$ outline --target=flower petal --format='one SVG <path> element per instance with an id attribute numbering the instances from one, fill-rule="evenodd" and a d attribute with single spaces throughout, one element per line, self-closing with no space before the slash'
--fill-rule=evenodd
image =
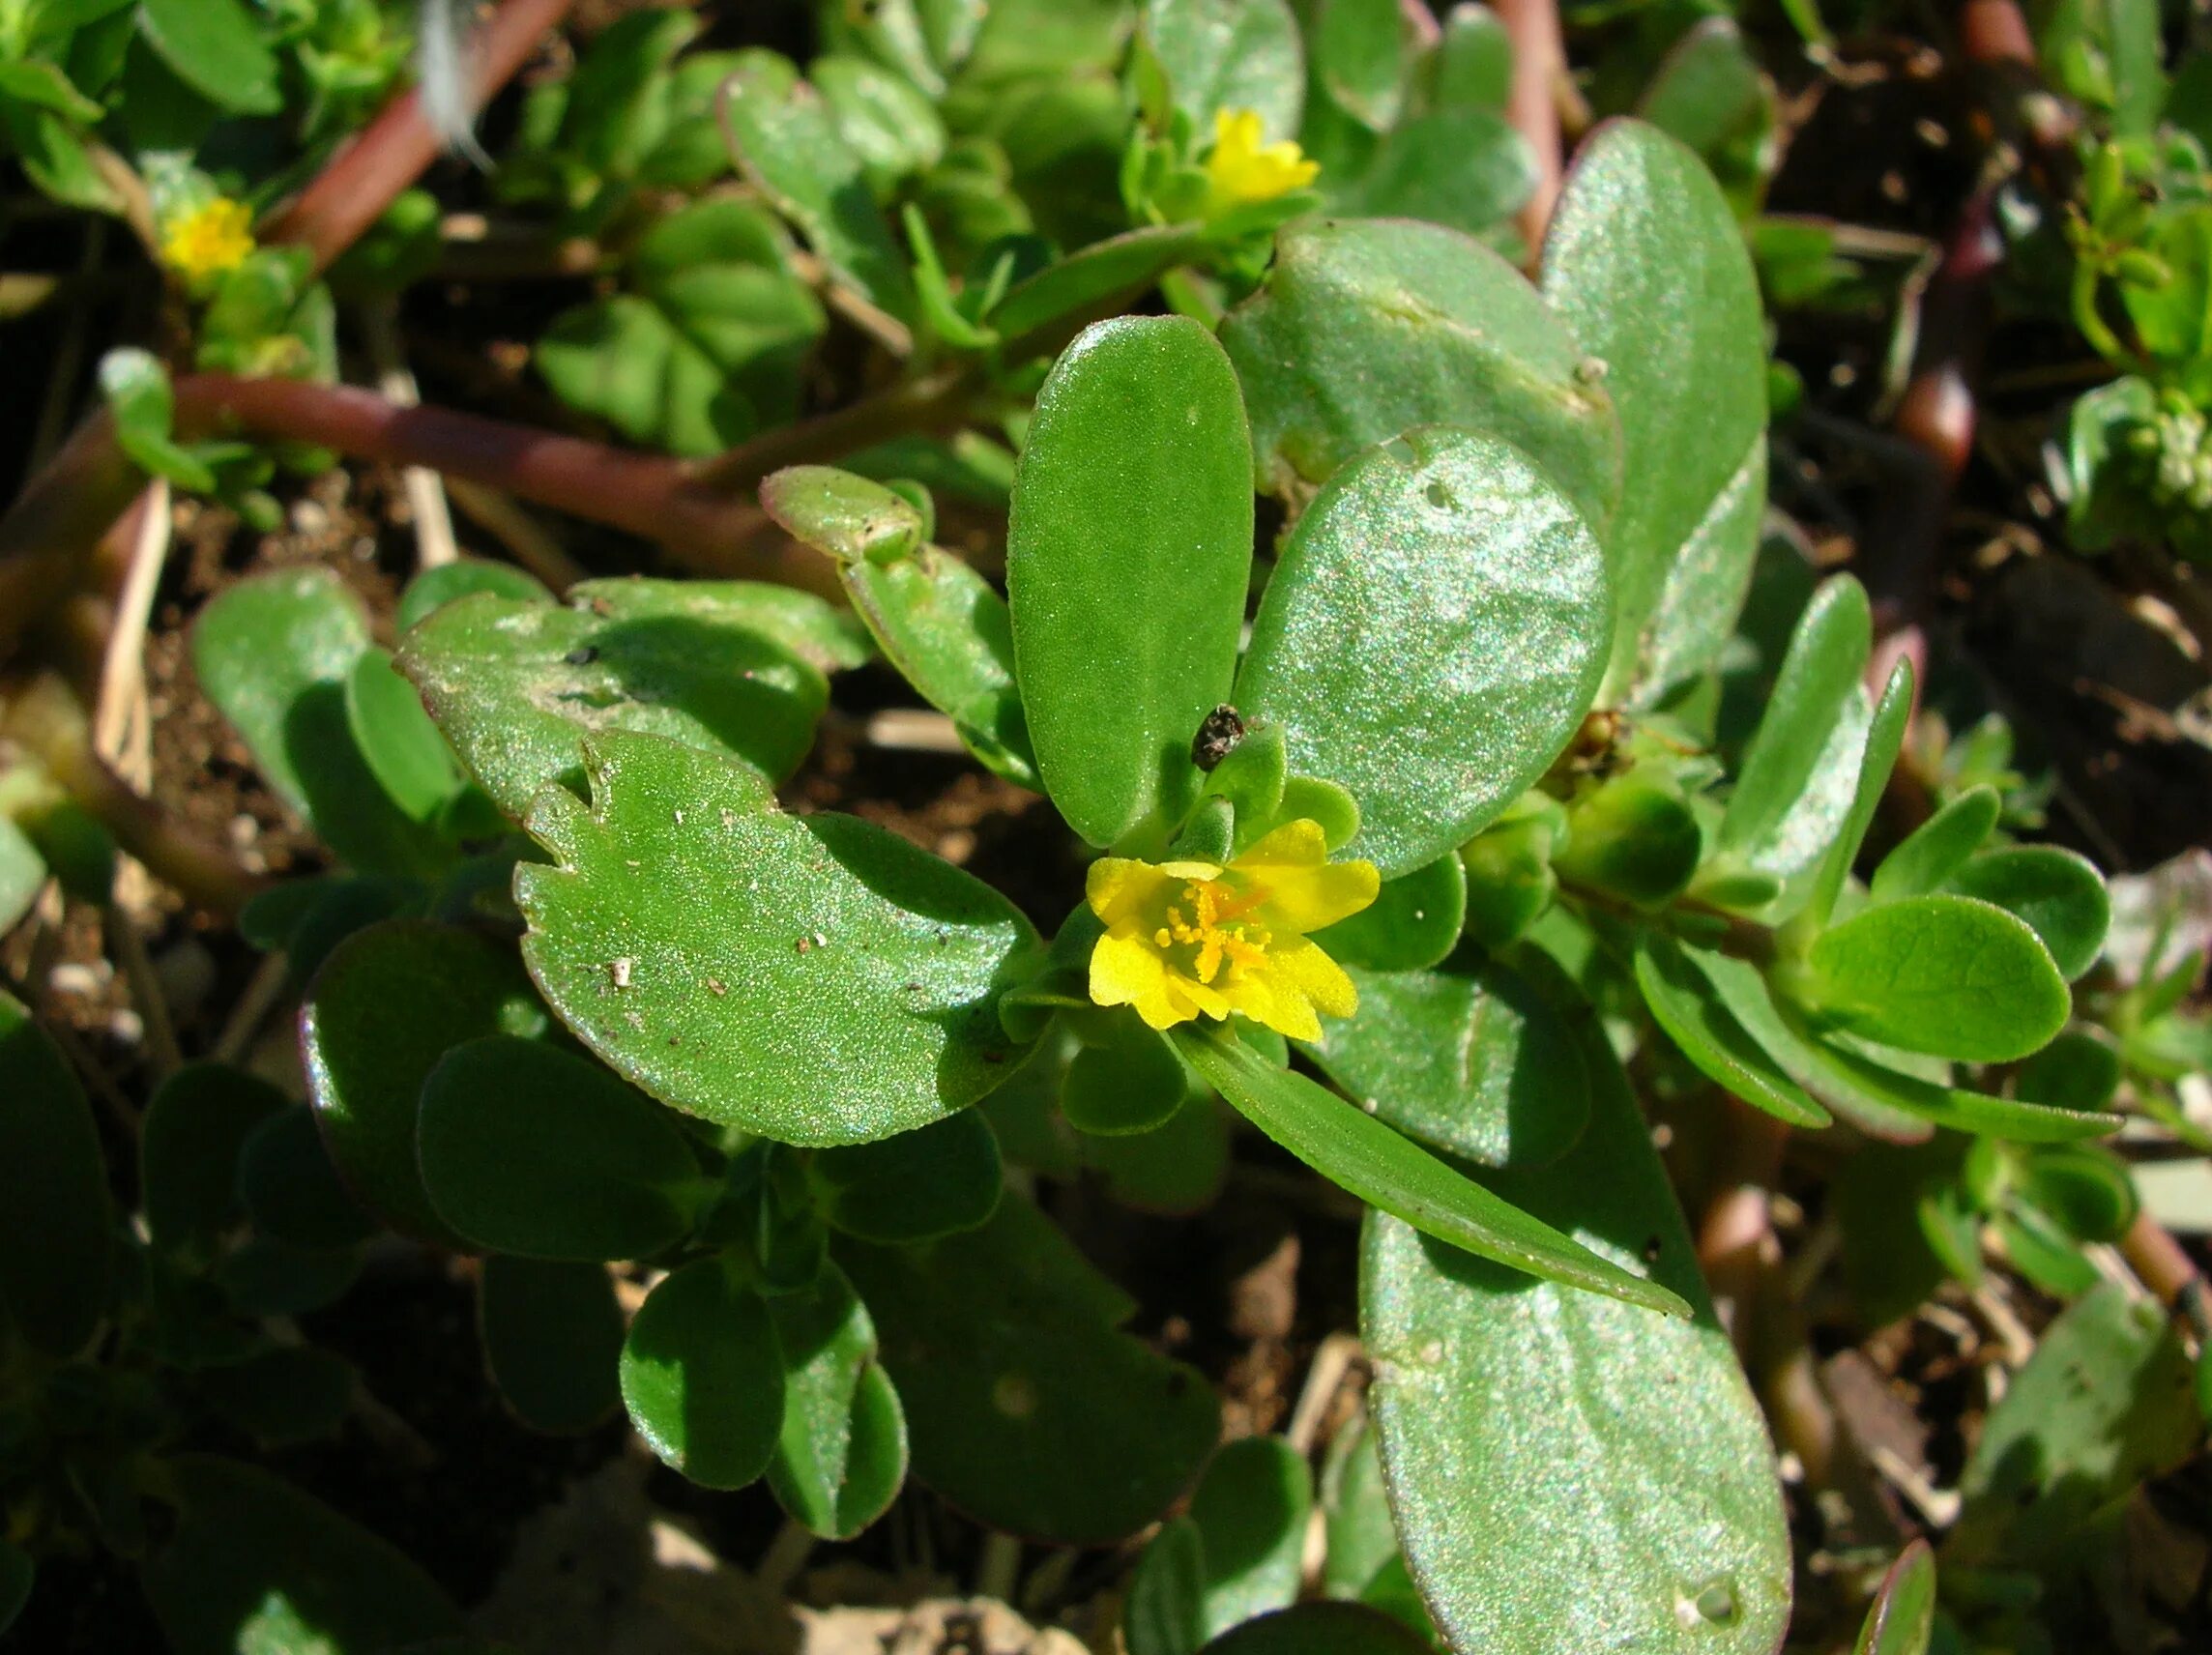
<path id="1" fill-rule="evenodd" d="M 1138 919 L 1170 877 L 1158 866 L 1139 860 L 1116 857 L 1103 857 L 1091 863 L 1087 873 L 1087 902 L 1101 921 L 1111 929 L 1119 922 Z"/>
<path id="2" fill-rule="evenodd" d="M 1319 945 L 1307 940 L 1301 939 L 1270 950 L 1268 966 L 1279 985 L 1295 985 L 1300 996 L 1321 1011 L 1336 1017 L 1352 1016 L 1357 1009 L 1357 990 L 1343 969 Z"/>
<path id="3" fill-rule="evenodd" d="M 1260 920 L 1277 933 L 1302 934 L 1322 929 L 1370 906 L 1380 890 L 1380 875 L 1373 863 L 1362 860 L 1328 863 L 1323 830 L 1317 823 L 1300 819 L 1275 828 L 1230 864 L 1233 870 L 1266 887 L 1269 895 Z"/>
<path id="4" fill-rule="evenodd" d="M 1157 952 L 1136 938 L 1105 936 L 1095 944 L 1091 958 L 1089 988 L 1091 1001 L 1102 1005 L 1133 1005 L 1150 1028 L 1163 1030 L 1192 1019 L 1193 1012 L 1178 1002 L 1167 965 Z"/>

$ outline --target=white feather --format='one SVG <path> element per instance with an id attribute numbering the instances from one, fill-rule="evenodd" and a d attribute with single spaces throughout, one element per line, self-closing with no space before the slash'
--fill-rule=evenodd
<path id="1" fill-rule="evenodd" d="M 460 155 L 487 171 L 492 163 L 476 137 L 474 129 L 478 111 L 474 75 L 471 72 L 468 30 L 455 0 L 421 0 L 415 63 L 422 110 L 448 151 Z"/>

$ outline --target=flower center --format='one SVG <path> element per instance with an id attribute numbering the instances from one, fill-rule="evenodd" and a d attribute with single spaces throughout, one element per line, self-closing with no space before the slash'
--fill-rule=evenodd
<path id="1" fill-rule="evenodd" d="M 1220 882 L 1186 881 L 1180 902 L 1166 907 L 1165 923 L 1154 932 L 1153 942 L 1160 949 L 1186 949 L 1187 973 L 1202 984 L 1211 985 L 1226 964 L 1249 968 L 1263 964 L 1272 934 L 1245 918 L 1269 899 L 1268 889 L 1256 886 L 1239 892 L 1224 889 Z"/>

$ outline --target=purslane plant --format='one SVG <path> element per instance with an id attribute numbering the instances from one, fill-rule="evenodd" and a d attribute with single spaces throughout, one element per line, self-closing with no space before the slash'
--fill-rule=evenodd
<path id="1" fill-rule="evenodd" d="M 156 1258 L 190 1398 L 220 1393 L 191 1341 L 268 1353 L 235 1323 L 325 1300 L 359 1263 L 357 1207 L 401 1234 L 480 1258 L 480 1332 L 498 1386 L 524 1418 L 581 1429 L 620 1403 L 655 1454 L 708 1487 L 765 1479 L 797 1523 L 847 1538 L 912 1477 L 1010 1533 L 1074 1545 L 1121 1540 L 1196 1495 L 1146 1556 L 1140 1655 L 1185 1655 L 1249 1616 L 1287 1607 L 1295 1567 L 1236 1591 L 1207 1574 L 1253 1485 L 1296 1491 L 1303 1461 L 1276 1443 L 1216 1449 L 1217 1409 L 1200 1375 L 1122 1331 L 1133 1309 L 1006 1170 L 1088 1170 L 1141 1206 L 1187 1211 L 1217 1192 L 1234 1114 L 1372 1207 L 1362 1239 L 1361 1333 L 1376 1366 L 1364 1460 L 1339 1467 L 1381 1543 L 1338 1548 L 1338 1594 L 1387 1606 L 1457 1648 L 1597 1647 L 1625 1626 L 1654 1648 L 1771 1649 L 1789 1614 L 1790 1559 L 1772 1449 L 1628 1081 L 1697 1076 L 1792 1128 L 1839 1118 L 1897 1157 L 1908 1219 L 1964 1274 L 1985 1217 L 2076 1309 L 2090 1347 L 2168 1364 L 2160 1330 L 2117 1314 L 2053 1259 L 2123 1223 L 2127 1205 L 2083 1141 L 2114 1129 L 2111 1093 L 2056 1060 L 2110 906 L 2079 857 L 1999 841 L 1987 789 L 1957 798 L 1871 871 L 1852 877 L 1904 741 L 1913 694 L 1903 669 L 1870 694 L 1873 622 L 1848 576 L 1814 594 L 1783 648 L 1731 657 L 1764 508 L 1766 374 L 1757 290 L 1730 199 L 1654 127 L 1615 123 L 1588 140 L 1531 282 L 1478 240 L 1519 203 L 1511 189 L 1458 197 L 1456 227 L 1414 188 L 1424 160 L 1494 131 L 1479 20 L 1414 50 L 1392 5 L 1377 54 L 1341 15 L 1308 58 L 1289 7 L 1146 7 L 1133 46 L 1105 30 L 1095 65 L 1033 70 L 1005 44 L 898 33 L 892 7 L 803 77 L 768 53 L 686 73 L 687 18 L 647 14 L 608 31 L 599 85 L 621 97 L 540 93 L 509 186 L 565 228 L 635 241 L 623 292 L 594 301 L 540 343 L 547 382 L 618 431 L 701 454 L 765 427 L 770 448 L 654 474 L 671 492 L 757 476 L 825 325 L 797 243 L 830 273 L 825 286 L 905 376 L 872 414 L 837 427 L 847 467 L 789 464 L 761 482 L 771 517 L 850 599 L 718 579 L 585 581 L 557 595 L 519 571 L 463 563 L 406 590 L 393 652 L 317 570 L 244 582 L 210 604 L 192 638 L 201 682 L 273 789 L 318 830 L 341 870 L 260 894 L 242 923 L 303 993 L 310 1114 L 233 1098 L 226 1140 L 181 1159 L 240 1170 L 202 1190 L 208 1233 Z M 976 763 L 1042 795 L 1095 857 L 1046 915 L 875 825 L 785 808 L 833 678 L 878 656 L 944 715 Z M 1061 112 L 1104 88 L 1119 122 L 1118 232 L 1059 257 L 1036 232 L 1096 201 L 1013 189 L 995 93 Z M 248 1511 L 244 1532 L 280 1530 L 293 1509 L 233 1468 L 169 1454 L 171 1415 L 124 1455 L 119 1485 L 177 1497 L 203 1524 Z M 135 359 L 111 373 L 119 441 L 151 471 L 255 462 L 175 440 L 166 381 Z M 104 1317 L 140 1314 L 102 1252 L 23 1358 L 48 1387 Z M 1005 594 L 937 539 L 936 500 L 964 489 L 1009 505 Z M 752 193 L 659 211 L 655 189 L 682 189 L 719 114 Z M 269 388 L 200 383 L 192 403 L 259 435 L 335 403 L 305 393 L 242 415 Z M 383 1564 L 388 1644 L 450 1630 L 423 1582 Z M 2021 1490 L 1986 1468 L 1973 1496 L 1975 1545 L 2004 1532 Z M 189 1624 L 189 1548 L 149 1570 L 158 1608 Z M 178 264 L 254 260 L 218 217 Z M 112 1445 L 41 1441 L 57 1486 Z M 633 1261 L 650 1285 L 626 1329 L 607 1263 Z M 747 325 L 738 343 L 700 321 L 734 292 Z M 868 148 L 876 109 L 930 141 Z M 1119 315 L 1159 285 L 1180 314 Z M 1256 549 L 1257 495 L 1288 527 Z M 1724 701 L 1750 699 L 1751 727 L 1724 730 Z"/>

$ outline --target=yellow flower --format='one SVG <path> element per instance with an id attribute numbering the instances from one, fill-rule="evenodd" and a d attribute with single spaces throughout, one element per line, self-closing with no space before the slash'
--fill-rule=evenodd
<path id="1" fill-rule="evenodd" d="M 1323 828 L 1310 820 L 1283 824 L 1224 867 L 1202 861 L 1147 862 L 1107 857 L 1091 865 L 1087 900 L 1107 929 L 1091 954 L 1090 994 L 1099 1005 L 1132 1004 L 1150 1027 L 1160 1031 L 1204 1015 L 1222 1021 L 1234 1010 L 1289 1037 L 1312 1041 L 1321 1035 L 1316 1010 L 1346 1017 L 1356 1009 L 1356 990 L 1340 967 L 1306 935 L 1363 910 L 1375 900 L 1381 880 L 1377 868 L 1365 860 L 1328 863 Z"/>
<path id="2" fill-rule="evenodd" d="M 1272 199 L 1310 184 L 1319 175 L 1319 163 L 1306 158 L 1295 142 L 1288 140 L 1263 144 L 1264 128 L 1260 114 L 1252 109 L 1221 110 L 1215 114 L 1215 141 L 1205 166 L 1209 186 L 1208 212 L 1215 216 L 1241 205 Z"/>
<path id="3" fill-rule="evenodd" d="M 256 249 L 250 227 L 253 214 L 247 204 L 225 197 L 216 197 L 177 215 L 168 227 L 161 243 L 162 263 L 192 283 L 236 269 Z"/>

